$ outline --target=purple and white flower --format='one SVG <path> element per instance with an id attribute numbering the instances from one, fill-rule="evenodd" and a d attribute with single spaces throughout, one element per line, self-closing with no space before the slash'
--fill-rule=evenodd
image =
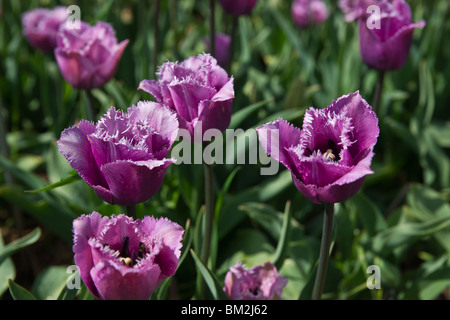
<path id="1" fill-rule="evenodd" d="M 166 218 L 156 218 L 147 216 L 140 220 L 136 220 L 124 215 L 108 217 L 102 217 L 97 211 L 80 217 L 73 221 L 74 242 L 73 249 L 75 262 L 79 269 L 81 278 L 93 296 L 98 299 L 105 300 L 147 300 L 164 279 L 173 275 L 177 269 L 180 256 L 181 242 L 184 231 L 182 227 Z"/>
<path id="2" fill-rule="evenodd" d="M 295 186 L 306 198 L 315 203 L 335 203 L 344 201 L 354 195 L 362 186 L 365 176 L 373 173 L 370 167 L 374 154 L 373 150 L 379 135 L 378 118 L 366 101 L 360 96 L 359 91 L 339 98 L 326 108 L 322 109 L 309 108 L 305 113 L 302 130 L 301 130 L 280 119 L 257 128 L 259 139 L 263 147 L 270 156 L 284 165 L 291 173 Z"/>
<path id="3" fill-rule="evenodd" d="M 90 185 L 99 197 L 109 203 L 128 206 L 148 200 L 159 190 L 168 166 L 177 160 L 165 158 L 178 134 L 178 122 L 174 113 L 165 106 L 152 102 L 140 102 L 135 106 L 130 107 L 126 113 L 112 107 L 96 124 L 84 120 L 74 126 L 63 131 L 60 138 L 57 142 L 59 150 L 83 179 Z"/>
<path id="4" fill-rule="evenodd" d="M 269 261 L 262 265 L 255 266 L 250 269 L 246 269 L 240 262 L 230 268 L 225 278 L 225 283 L 224 290 L 230 299 L 235 300 L 277 300 L 281 299 L 282 292 L 287 283 L 287 279 L 278 274 L 276 267 Z"/>

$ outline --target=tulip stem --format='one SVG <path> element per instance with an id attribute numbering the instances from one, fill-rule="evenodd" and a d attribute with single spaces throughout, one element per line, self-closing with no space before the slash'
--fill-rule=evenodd
<path id="1" fill-rule="evenodd" d="M 231 72 L 231 68 L 233 60 L 235 44 L 236 30 L 237 32 L 238 22 L 238 17 L 233 15 L 232 20 L 232 26 L 230 35 L 231 39 L 230 42 L 231 40 L 229 51 L 229 55 L 227 69 L 228 74 L 232 73 Z"/>
<path id="2" fill-rule="evenodd" d="M 154 23 L 154 43 L 153 64 L 153 69 L 155 75 L 156 73 L 158 64 L 157 59 L 159 48 L 159 18 L 160 4 L 160 0 L 156 0 L 155 2 Z"/>
<path id="3" fill-rule="evenodd" d="M 386 71 L 379 70 L 378 76 L 378 80 L 375 88 L 373 100 L 373 106 L 375 113 L 378 113 L 378 110 L 381 102 L 383 85 L 384 84 L 385 72 Z"/>
<path id="4" fill-rule="evenodd" d="M 212 165 L 204 163 L 205 199 L 205 205 L 206 209 L 205 218 L 205 229 L 204 240 L 202 250 L 202 259 L 205 265 L 207 265 L 210 253 L 212 233 L 215 212 L 214 207 L 213 184 L 213 174 Z"/>
<path id="5" fill-rule="evenodd" d="M 210 0 L 210 22 L 209 20 L 210 26 L 209 34 L 210 40 L 210 52 L 211 56 L 215 57 L 215 1 L 217 0 Z"/>
<path id="6" fill-rule="evenodd" d="M 95 121 L 94 101 L 94 99 L 91 90 L 87 89 L 85 91 L 87 98 L 87 117 L 89 121 Z"/>
<path id="7" fill-rule="evenodd" d="M 334 203 L 325 203 L 324 218 L 323 223 L 323 227 L 320 251 L 318 268 L 315 281 L 312 297 L 313 300 L 320 300 L 325 282 L 328 264 L 330 252 L 330 247 L 331 243 L 333 226 L 334 210 Z"/>
<path id="8" fill-rule="evenodd" d="M 138 218 L 137 217 L 136 209 L 136 205 L 128 205 L 130 206 L 126 206 L 127 215 L 133 218 L 134 219 Z"/>

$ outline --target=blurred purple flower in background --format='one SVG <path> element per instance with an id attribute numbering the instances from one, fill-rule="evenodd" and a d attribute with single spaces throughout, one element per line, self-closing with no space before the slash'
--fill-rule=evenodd
<path id="1" fill-rule="evenodd" d="M 259 139 L 266 152 L 285 166 L 291 173 L 295 186 L 307 199 L 315 203 L 334 203 L 344 201 L 352 196 L 361 188 L 365 176 L 374 172 L 370 169 L 372 159 L 374 155 L 373 150 L 379 134 L 378 118 L 364 99 L 360 96 L 359 91 L 345 96 L 342 96 L 325 109 L 319 109 L 309 108 L 304 117 L 302 131 L 294 127 L 285 121 L 280 119 L 257 128 Z M 275 132 L 278 140 L 273 138 Z"/>
<path id="2" fill-rule="evenodd" d="M 65 80 L 75 88 L 80 89 L 93 89 L 102 87 L 113 77 L 124 50 L 129 41 L 125 40 L 118 44 L 114 29 L 108 23 L 102 22 L 97 22 L 96 25 L 92 26 L 80 20 L 80 28 L 71 28 L 62 26 L 57 37 L 57 46 L 55 50 L 55 55 L 58 65 Z"/>
<path id="3" fill-rule="evenodd" d="M 98 299 L 107 300 L 144 300 L 149 299 L 153 292 L 164 279 L 173 275 L 177 269 L 180 256 L 181 242 L 184 231 L 182 227 L 166 218 L 156 218 L 147 216 L 140 220 L 136 220 L 124 215 L 108 217 L 102 217 L 97 211 L 89 215 L 84 215 L 73 221 L 74 242 L 73 249 L 75 262 L 79 269 L 81 278 L 93 296 Z"/>
<path id="4" fill-rule="evenodd" d="M 322 0 L 295 0 L 292 4 L 291 8 L 293 21 L 299 26 L 304 28 L 310 25 L 319 24 L 326 20 L 328 17 L 328 12 L 327 8 L 325 4 Z"/>
<path id="5" fill-rule="evenodd" d="M 287 279 L 279 275 L 275 266 L 268 261 L 263 265 L 254 266 L 252 269 L 246 269 L 239 261 L 236 265 L 232 266 L 226 275 L 224 290 L 230 299 L 235 300 L 277 300 L 281 299 L 282 292 L 287 283 Z"/>
<path id="6" fill-rule="evenodd" d="M 57 142 L 59 150 L 83 179 L 93 188 L 97 195 L 108 203 L 127 206 L 143 202 L 149 199 L 159 190 L 168 166 L 177 160 L 165 158 L 178 134 L 178 122 L 174 113 L 164 106 L 153 102 L 139 102 L 136 106 L 130 107 L 126 113 L 112 107 L 102 119 L 96 124 L 83 120 L 77 125 L 63 131 L 60 138 Z"/>
<path id="7" fill-rule="evenodd" d="M 30 44 L 35 48 L 48 53 L 53 52 L 57 45 L 57 34 L 59 29 L 66 21 L 69 17 L 69 13 L 67 12 L 66 7 L 60 6 L 53 9 L 45 9 L 41 8 L 28 11 L 22 15 L 22 19 L 23 33 Z"/>
<path id="8" fill-rule="evenodd" d="M 338 6 L 344 14 L 344 18 L 346 22 L 351 22 L 357 20 L 358 18 L 362 18 L 367 17 L 367 8 L 371 5 L 378 5 L 382 0 L 338 0 Z"/>
<path id="9" fill-rule="evenodd" d="M 229 35 L 221 33 L 216 33 L 215 38 L 215 51 L 214 49 L 216 59 L 218 64 L 223 68 L 226 68 L 229 62 L 231 39 Z M 208 38 L 204 40 L 207 52 L 211 51 L 210 45 L 210 41 Z"/>
<path id="10" fill-rule="evenodd" d="M 220 3 L 224 10 L 225 11 L 230 14 L 237 17 L 237 16 L 246 15 L 250 14 L 255 6 L 257 2 L 257 0 L 219 0 Z"/>
<path id="11" fill-rule="evenodd" d="M 226 71 L 222 67 L 217 64 L 217 60 L 208 54 L 202 54 L 186 59 L 180 63 L 176 62 L 167 62 L 160 67 L 157 75 L 160 81 L 150 80 L 142 80 L 138 88 L 149 93 L 155 98 L 157 102 L 162 103 L 168 106 L 178 114 L 178 120 L 181 128 L 187 129 L 193 135 L 197 125 L 201 125 L 202 131 L 202 137 L 205 131 L 212 128 L 220 130 L 222 132 L 228 127 L 231 120 L 232 106 L 232 101 L 234 97 L 234 92 L 233 77 L 229 78 Z"/>
<path id="12" fill-rule="evenodd" d="M 411 11 L 407 2 L 403 0 L 391 0 L 389 1 L 383 1 L 379 3 L 380 9 L 380 19 L 379 24 L 380 28 L 369 28 L 367 24 L 367 19 L 360 18 L 358 22 L 359 24 L 359 30 L 360 48 L 362 59 L 369 67 L 384 71 L 390 71 L 400 69 L 407 60 L 412 43 L 414 29 L 425 27 L 425 21 L 421 21 L 417 23 L 411 23 Z"/>

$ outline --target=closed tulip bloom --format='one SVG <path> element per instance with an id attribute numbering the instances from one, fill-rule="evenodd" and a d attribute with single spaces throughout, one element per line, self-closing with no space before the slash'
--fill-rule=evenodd
<path id="1" fill-rule="evenodd" d="M 328 12 L 327 8 L 325 4 L 322 0 L 295 0 L 292 5 L 291 9 L 294 22 L 299 26 L 304 28 L 314 24 L 320 24 L 328 18 Z"/>
<path id="2" fill-rule="evenodd" d="M 41 8 L 29 11 L 22 15 L 22 19 L 23 33 L 30 44 L 35 48 L 48 53 L 53 52 L 53 51 L 57 45 L 57 34 L 59 29 L 67 20 L 69 16 L 65 7 L 60 6 L 53 9 L 45 9 Z"/>
<path id="3" fill-rule="evenodd" d="M 96 124 L 83 120 L 77 125 L 63 131 L 57 143 L 59 150 L 83 179 L 90 185 L 98 196 L 108 203 L 127 206 L 143 202 L 149 199 L 159 190 L 168 166 L 177 160 L 165 158 L 178 134 L 178 122 L 175 114 L 163 105 L 152 102 L 139 102 L 136 106 L 130 107 L 126 113 L 112 107 Z"/>
<path id="4" fill-rule="evenodd" d="M 280 119 L 257 128 L 259 140 L 268 154 L 281 163 L 290 171 L 296 188 L 308 199 L 315 203 L 332 203 L 343 202 L 355 194 L 362 186 L 365 176 L 374 172 L 370 169 L 372 159 L 374 155 L 373 150 L 379 134 L 378 118 L 364 99 L 360 96 L 359 91 L 345 96 L 342 96 L 325 109 L 319 109 L 309 108 L 304 117 L 302 130 L 296 128 L 285 121 Z"/>
<path id="5" fill-rule="evenodd" d="M 235 16 L 248 15 L 251 13 L 257 2 L 257 0 L 219 0 L 220 3 L 223 8 L 226 12 Z"/>
<path id="6" fill-rule="evenodd" d="M 81 278 L 93 296 L 98 299 L 105 300 L 148 300 L 154 291 L 164 279 L 173 275 L 177 268 L 180 256 L 181 242 L 184 231 L 182 227 L 166 218 L 156 218 L 147 216 L 140 220 L 135 220 L 125 215 L 102 217 L 97 211 L 89 215 L 84 215 L 73 221 L 74 242 L 73 249 L 75 262 L 79 269 Z"/>
<path id="7" fill-rule="evenodd" d="M 115 32 L 111 26 L 104 22 L 98 22 L 93 26 L 81 21 L 80 28 L 76 28 L 62 27 L 58 33 L 57 40 L 57 46 L 55 50 L 55 56 L 61 72 L 67 82 L 77 89 L 92 89 L 99 88 L 106 84 L 114 75 L 124 50 L 129 41 L 127 40 L 117 43 Z"/>
<path id="8" fill-rule="evenodd" d="M 246 269 L 240 262 L 230 268 L 225 278 L 225 283 L 224 290 L 228 297 L 233 300 L 277 300 L 281 299 L 282 292 L 287 283 L 287 279 L 279 275 L 275 266 L 268 261 L 263 265 L 254 266 L 250 269 Z"/>
<path id="9" fill-rule="evenodd" d="M 180 63 L 168 62 L 161 66 L 157 75 L 159 80 L 142 80 L 138 88 L 149 93 L 155 98 L 157 102 L 162 103 L 168 106 L 177 113 L 180 127 L 187 130 L 193 135 L 196 127 L 201 126 L 201 135 L 208 129 L 217 129 L 222 132 L 228 127 L 231 120 L 232 106 L 232 102 L 234 95 L 233 77 L 229 78 L 226 71 L 217 64 L 217 60 L 208 54 L 202 54 L 186 59 Z"/>
<path id="10" fill-rule="evenodd" d="M 393 0 L 389 1 L 383 1 L 380 5 L 381 12 L 380 28 L 368 28 L 366 19 L 359 19 L 359 30 L 360 48 L 362 59 L 369 67 L 384 71 L 390 71 L 400 69 L 407 60 L 412 43 L 414 29 L 425 27 L 425 21 L 421 21 L 417 23 L 411 23 L 411 12 L 408 3 L 403 0 Z"/>
<path id="11" fill-rule="evenodd" d="M 215 38 L 215 57 L 217 61 L 218 64 L 223 68 L 224 68 L 228 65 L 229 61 L 230 48 L 231 42 L 231 37 L 228 35 L 221 33 L 216 33 Z M 210 42 L 209 38 L 208 38 L 204 40 L 207 51 L 211 50 L 210 46 Z"/>

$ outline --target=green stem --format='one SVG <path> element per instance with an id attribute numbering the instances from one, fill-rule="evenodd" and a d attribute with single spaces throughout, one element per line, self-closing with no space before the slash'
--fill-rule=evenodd
<path id="1" fill-rule="evenodd" d="M 156 74 L 158 65 L 158 59 L 157 61 L 159 50 L 159 18 L 160 4 L 160 0 L 155 0 L 154 24 L 154 43 L 153 64 L 153 73 Z"/>
<path id="2" fill-rule="evenodd" d="M 211 246 L 211 242 L 213 225 L 215 212 L 214 207 L 213 184 L 213 174 L 212 165 L 204 164 L 205 198 L 205 210 L 206 208 L 205 217 L 205 227 L 204 240 L 202 250 L 202 260 L 207 266 L 209 258 Z"/>
<path id="3" fill-rule="evenodd" d="M 85 91 L 87 98 L 87 117 L 89 121 L 95 121 L 95 115 L 96 115 L 94 107 L 94 98 L 92 94 L 91 90 L 85 90 Z"/>
<path id="4" fill-rule="evenodd" d="M 378 110 L 380 106 L 382 96 L 382 92 L 385 76 L 385 71 L 379 70 L 378 76 L 378 80 L 375 88 L 373 100 L 373 108 L 376 113 L 378 113 Z"/>
<path id="5" fill-rule="evenodd" d="M 217 0 L 210 0 L 210 22 L 209 20 L 210 28 L 209 32 L 210 42 L 210 52 L 211 56 L 215 57 L 215 1 Z"/>
<path id="6" fill-rule="evenodd" d="M 128 205 L 130 206 L 126 206 L 127 215 L 133 218 L 134 219 L 138 218 L 137 217 L 136 209 L 136 205 Z"/>
<path id="7" fill-rule="evenodd" d="M 333 225 L 334 209 L 334 203 L 325 203 L 324 218 L 323 223 L 323 227 L 320 251 L 319 262 L 318 268 L 313 291 L 312 298 L 314 300 L 320 300 L 325 282 L 328 264 L 330 251 L 330 247 L 332 238 Z"/>
<path id="8" fill-rule="evenodd" d="M 231 38 L 230 46 L 229 51 L 228 61 L 227 70 L 228 74 L 232 73 L 231 72 L 231 67 L 233 59 L 235 49 L 235 42 L 236 34 L 238 23 L 238 17 L 237 17 L 233 15 L 232 20 L 232 27 L 230 36 Z"/>

